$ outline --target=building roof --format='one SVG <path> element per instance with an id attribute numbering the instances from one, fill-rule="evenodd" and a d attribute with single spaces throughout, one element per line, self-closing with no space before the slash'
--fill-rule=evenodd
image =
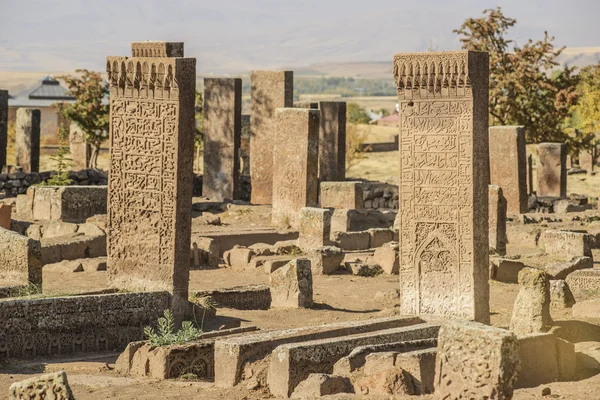
<path id="1" fill-rule="evenodd" d="M 75 98 L 69 94 L 68 90 L 60 85 L 60 84 L 57 80 L 50 76 L 46 76 L 39 82 L 15 96 L 9 98 L 9 106 L 22 107 L 49 107 L 54 103 L 63 101 L 69 103 L 73 102 Z"/>

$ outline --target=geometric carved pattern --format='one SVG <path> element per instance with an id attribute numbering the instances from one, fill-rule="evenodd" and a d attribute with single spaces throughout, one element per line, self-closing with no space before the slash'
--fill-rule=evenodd
<path id="1" fill-rule="evenodd" d="M 401 54 L 395 56 L 393 70 L 398 92 L 400 115 L 400 185 L 399 189 L 400 211 L 397 218 L 400 231 L 400 244 L 402 307 L 404 313 L 449 316 L 486 321 L 489 317 L 487 272 L 488 236 L 487 219 L 487 197 L 489 174 L 487 118 L 488 74 L 488 54 L 484 53 L 464 52 Z"/>
<path id="2" fill-rule="evenodd" d="M 183 58 L 145 58 L 107 57 L 107 70 L 110 87 L 110 164 L 108 207 L 108 250 L 109 273 L 114 285 L 139 290 L 167 290 L 176 295 L 173 301 L 187 301 L 188 276 L 191 221 L 191 202 L 195 80 L 195 59 Z"/>

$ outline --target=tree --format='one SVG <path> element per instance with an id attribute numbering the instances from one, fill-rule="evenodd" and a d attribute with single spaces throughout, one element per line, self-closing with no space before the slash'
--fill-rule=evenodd
<path id="1" fill-rule="evenodd" d="M 556 60 L 564 48 L 554 49 L 553 38 L 545 31 L 543 40 L 534 42 L 530 38 L 523 47 L 519 47 L 505 36 L 508 30 L 516 24 L 516 20 L 505 16 L 499 8 L 484 10 L 482 18 L 468 18 L 456 32 L 459 36 L 465 50 L 488 51 L 490 59 L 490 94 L 489 108 L 491 125 L 524 125 L 528 142 L 535 143 L 546 141 L 569 141 L 564 131 L 565 123 L 578 99 L 575 89 L 578 79 L 574 72 L 575 68 L 566 67 L 555 71 L 550 77 L 549 73 L 559 65 Z"/>
<path id="2" fill-rule="evenodd" d="M 59 148 L 56 154 L 55 154 L 50 157 L 52 161 L 54 161 L 56 168 L 56 172 L 42 185 L 59 186 L 69 185 L 72 183 L 69 177 L 69 171 L 71 167 L 71 163 L 72 159 L 69 157 L 70 151 L 69 144 L 68 146 L 69 133 L 68 129 L 62 124 L 59 128 Z"/>
<path id="3" fill-rule="evenodd" d="M 347 119 L 349 123 L 368 124 L 371 119 L 366 111 L 360 107 L 358 103 L 347 103 Z"/>
<path id="4" fill-rule="evenodd" d="M 582 68 L 579 74 L 580 81 L 577 86 L 578 102 L 574 109 L 572 124 L 575 128 L 581 131 L 585 134 L 590 134 L 595 135 L 600 129 L 600 63 Z"/>
<path id="5" fill-rule="evenodd" d="M 70 104 L 62 102 L 56 104 L 61 115 L 75 123 L 81 128 L 85 135 L 86 141 L 90 146 L 91 152 L 88 168 L 96 168 L 98 156 L 101 144 L 108 138 L 109 132 L 109 125 L 110 119 L 108 102 L 103 102 L 109 93 L 109 86 L 107 82 L 103 80 L 100 72 L 89 71 L 85 69 L 78 69 L 75 76 L 69 75 L 57 77 L 59 79 L 64 80 L 67 85 L 70 94 L 75 98 L 75 102 Z"/>

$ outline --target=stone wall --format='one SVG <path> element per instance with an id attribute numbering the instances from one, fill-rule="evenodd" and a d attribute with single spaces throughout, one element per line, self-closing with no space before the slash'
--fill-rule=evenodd
<path id="1" fill-rule="evenodd" d="M 9 173 L 4 173 L 0 174 L 0 198 L 9 197 L 14 197 L 20 194 L 26 193 L 28 187 L 45 182 L 55 174 L 55 171 L 37 172 L 26 173 L 21 171 L 16 171 Z M 94 169 L 89 169 L 76 172 L 72 171 L 68 173 L 73 185 L 82 185 L 86 186 L 93 185 L 107 185 L 107 175 L 105 171 Z"/>
<path id="2" fill-rule="evenodd" d="M 398 186 L 381 182 L 363 182 L 363 208 L 368 209 L 385 209 L 398 210 Z"/>
<path id="3" fill-rule="evenodd" d="M 165 309 L 169 308 L 170 297 L 168 292 L 155 292 L 151 293 L 128 293 L 33 299 L 13 299 L 0 301 L 0 320 L 5 321 L 0 327 L 0 359 L 15 358 L 29 359 L 37 356 L 60 355 L 76 353 L 121 350 L 130 342 L 143 339 L 143 327 L 150 325 L 154 325 Z"/>

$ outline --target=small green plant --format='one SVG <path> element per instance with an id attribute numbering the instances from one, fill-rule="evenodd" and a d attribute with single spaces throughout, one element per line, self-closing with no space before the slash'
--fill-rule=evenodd
<path id="1" fill-rule="evenodd" d="M 184 380 L 188 381 L 193 380 L 199 380 L 198 375 L 189 372 L 183 374 L 178 377 L 180 380 Z"/>
<path id="2" fill-rule="evenodd" d="M 144 333 L 152 345 L 157 347 L 175 344 L 179 344 L 195 340 L 202 334 L 202 330 L 197 328 L 191 321 L 183 321 L 180 329 L 175 333 L 175 324 L 174 317 L 170 309 L 164 310 L 164 317 L 160 317 L 158 320 L 158 332 L 153 328 L 149 326 L 144 328 Z"/>
<path id="3" fill-rule="evenodd" d="M 15 292 L 16 297 L 29 297 L 38 296 L 42 295 L 42 285 L 40 284 L 36 284 L 30 283 L 27 285 L 18 287 Z"/>
<path id="4" fill-rule="evenodd" d="M 56 165 L 56 172 L 45 182 L 40 185 L 48 186 L 66 186 L 72 183 L 69 177 L 69 172 L 72 160 L 69 156 L 70 150 L 68 143 L 68 137 L 69 133 L 65 125 L 61 125 L 58 132 L 59 140 L 59 147 L 57 153 L 51 156 L 50 158 Z"/>
<path id="5" fill-rule="evenodd" d="M 214 298 L 209 296 L 199 297 L 194 293 L 189 296 L 189 301 L 199 306 L 203 309 L 202 314 L 202 318 L 199 324 L 196 315 L 196 307 L 193 307 L 194 319 L 197 326 L 199 325 L 201 330 L 203 329 L 203 325 L 207 310 L 211 309 L 215 309 L 217 304 L 214 300 Z"/>

